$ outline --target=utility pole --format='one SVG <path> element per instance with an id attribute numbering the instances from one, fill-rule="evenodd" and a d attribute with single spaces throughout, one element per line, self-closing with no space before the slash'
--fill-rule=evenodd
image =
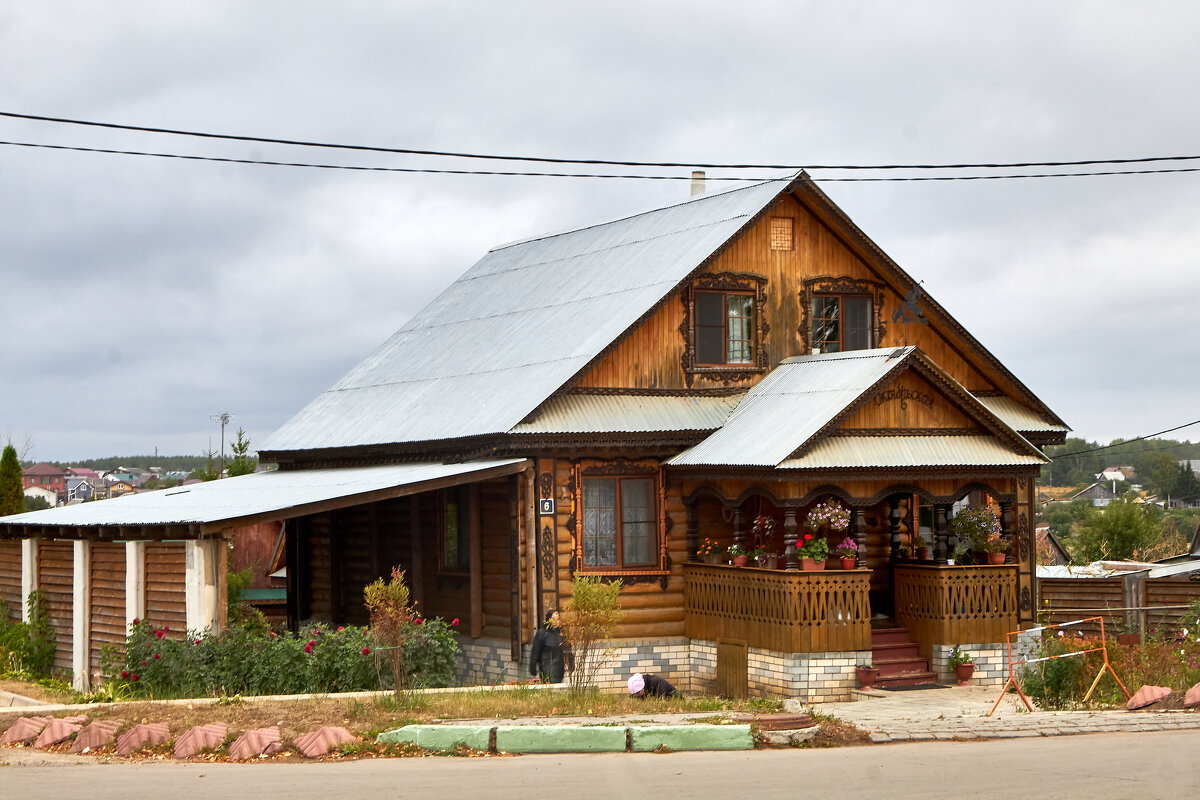
<path id="1" fill-rule="evenodd" d="M 224 434 L 225 426 L 231 421 L 232 417 L 227 411 L 210 416 L 211 420 L 220 424 L 221 432 L 220 469 L 218 477 L 223 476 L 225 467 L 224 460 L 224 443 L 225 439 Z"/>

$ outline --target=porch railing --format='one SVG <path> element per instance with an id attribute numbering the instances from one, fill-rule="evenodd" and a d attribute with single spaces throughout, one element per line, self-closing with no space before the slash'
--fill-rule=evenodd
<path id="1" fill-rule="evenodd" d="M 932 644 L 946 645 L 1004 641 L 1007 633 L 1017 629 L 1017 567 L 1012 565 L 952 567 L 897 565 L 893 572 L 896 623 L 910 630 L 923 656 L 930 657 Z"/>
<path id="2" fill-rule="evenodd" d="M 869 570 L 794 572 L 688 563 L 684 566 L 685 586 L 685 629 L 687 637 L 706 640 L 731 639 L 745 641 L 749 646 L 788 653 L 859 651 L 870 649 Z"/>

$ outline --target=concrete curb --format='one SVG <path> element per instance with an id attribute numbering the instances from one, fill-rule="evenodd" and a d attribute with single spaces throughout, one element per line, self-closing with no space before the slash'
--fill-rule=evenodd
<path id="1" fill-rule="evenodd" d="M 514 753 L 558 753 L 647 752 L 659 749 L 674 751 L 748 750 L 755 747 L 750 725 L 713 725 L 697 724 L 652 726 L 504 725 L 491 727 L 455 725 L 412 725 L 380 734 L 377 742 L 410 742 L 432 750 L 451 750 L 461 742 L 479 750 L 493 750 Z"/>

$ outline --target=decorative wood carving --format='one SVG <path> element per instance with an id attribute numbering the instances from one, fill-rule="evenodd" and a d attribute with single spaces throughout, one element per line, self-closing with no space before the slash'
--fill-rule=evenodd
<path id="1" fill-rule="evenodd" d="M 1018 516 L 1016 536 L 1016 559 L 1017 563 L 1025 563 L 1033 552 L 1034 548 L 1027 512 L 1023 509 Z"/>
<path id="2" fill-rule="evenodd" d="M 797 545 L 797 524 L 795 507 L 785 509 L 784 523 L 785 569 L 790 572 L 796 572 L 799 568 Z"/>
<path id="3" fill-rule="evenodd" d="M 935 563 L 943 566 L 947 564 L 949 551 L 948 544 L 948 511 L 950 507 L 945 504 L 935 504 L 934 548 L 933 552 Z"/>
<path id="4" fill-rule="evenodd" d="M 799 305 L 801 322 L 798 330 L 801 344 L 801 352 L 806 354 L 811 352 L 811 312 L 812 300 L 815 295 L 831 294 L 846 295 L 866 295 L 871 297 L 874 322 L 872 330 L 872 347 L 879 347 L 886 334 L 886 326 L 882 313 L 885 296 L 885 285 L 880 282 L 846 276 L 834 277 L 827 276 L 804 280 L 799 295 Z"/>
<path id="5" fill-rule="evenodd" d="M 621 579 L 627 583 L 654 581 L 660 579 L 664 590 L 671 561 L 668 552 L 668 534 L 674 522 L 666 513 L 665 483 L 657 462 L 617 459 L 609 462 L 586 462 L 576 461 L 571 478 L 572 495 L 575 509 L 568 518 L 567 526 L 572 535 L 572 552 L 570 573 L 574 575 L 578 570 L 588 575 L 602 577 L 606 580 Z M 657 564 L 649 567 L 629 568 L 595 567 L 583 564 L 583 549 L 582 514 L 577 512 L 582 509 L 583 478 L 595 476 L 643 476 L 655 478 L 656 483 L 658 536 Z"/>
<path id="6" fill-rule="evenodd" d="M 555 580 L 556 566 L 556 557 L 553 532 L 548 524 L 542 528 L 541 536 L 540 551 L 543 577 L 547 582 Z"/>
<path id="7" fill-rule="evenodd" d="M 1030 587 L 1026 586 L 1021 588 L 1019 603 L 1020 610 L 1026 612 L 1032 611 L 1032 600 Z"/>
<path id="8" fill-rule="evenodd" d="M 539 475 L 539 493 L 541 499 L 549 499 L 553 497 L 553 486 L 554 482 L 552 473 L 544 472 Z"/>
<path id="9" fill-rule="evenodd" d="M 742 382 L 762 374 L 767 370 L 766 337 L 770 329 L 765 316 L 767 278 L 763 276 L 747 273 L 722 272 L 715 274 L 700 275 L 679 295 L 684 307 L 683 319 L 678 329 L 685 340 L 681 363 L 687 387 L 691 388 L 696 375 L 719 381 L 726 386 L 732 383 Z M 704 290 L 734 292 L 753 292 L 755 305 L 755 331 L 754 360 L 752 364 L 698 366 L 697 361 L 694 330 L 694 294 L 697 289 Z"/>

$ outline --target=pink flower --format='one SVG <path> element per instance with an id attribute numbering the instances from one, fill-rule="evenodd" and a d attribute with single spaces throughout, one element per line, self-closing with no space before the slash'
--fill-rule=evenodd
<path id="1" fill-rule="evenodd" d="M 307 653 L 311 654 L 313 651 L 313 645 L 310 643 L 305 645 L 304 650 Z"/>
<path id="2" fill-rule="evenodd" d="M 275 632 L 271 632 L 270 634 L 270 638 L 277 638 L 277 634 Z"/>
<path id="3" fill-rule="evenodd" d="M 120 674 L 121 678 L 124 679 L 128 679 L 129 677 L 129 672 L 125 670 L 123 670 Z"/>
<path id="4" fill-rule="evenodd" d="M 340 626 L 337 628 L 337 632 L 341 632 L 345 630 L 344 626 Z"/>
<path id="5" fill-rule="evenodd" d="M 141 663 L 142 666 L 146 666 L 147 665 L 147 661 L 146 660 L 142 660 Z"/>
<path id="6" fill-rule="evenodd" d="M 134 682 L 138 682 L 139 678 L 138 674 L 135 673 L 130 676 L 130 680 Z"/>
<path id="7" fill-rule="evenodd" d="M 460 619 L 458 618 L 454 618 L 451 624 L 453 628 L 454 627 L 458 627 L 460 623 Z"/>
<path id="8" fill-rule="evenodd" d="M 370 650 L 367 646 L 362 649 L 362 654 L 365 656 L 370 654 Z"/>

